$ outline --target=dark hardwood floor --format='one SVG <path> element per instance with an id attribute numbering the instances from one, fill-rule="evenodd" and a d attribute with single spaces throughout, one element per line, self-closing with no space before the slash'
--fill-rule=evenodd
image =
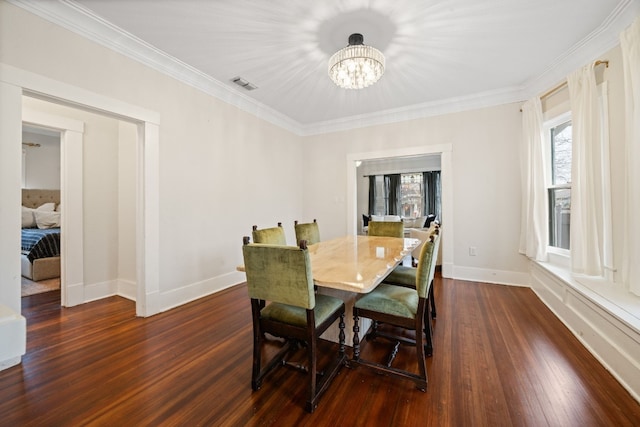
<path id="1" fill-rule="evenodd" d="M 21 365 L 0 372 L 0 426 L 152 425 L 213 426 L 275 425 L 279 426 L 640 426 L 640 406 L 528 289 L 437 278 L 435 288 L 438 313 L 434 334 L 435 352 L 428 362 L 429 385 L 426 393 L 419 392 L 412 383 L 370 373 L 365 368 L 342 369 L 313 414 L 304 412 L 305 383 L 303 374 L 282 366 L 266 379 L 261 391 L 252 392 L 250 386 L 252 342 L 250 307 L 246 286 L 241 285 L 150 318 L 136 318 L 134 303 L 118 296 L 68 309 L 59 307 L 59 291 L 23 298 L 23 314 L 27 317 L 28 333 L 27 353 Z M 384 359 L 387 346 L 383 339 L 364 346 L 363 356 Z M 411 348 L 401 348 L 395 363 L 416 366 Z M 336 349 L 333 344 L 323 343 L 321 354 Z"/>

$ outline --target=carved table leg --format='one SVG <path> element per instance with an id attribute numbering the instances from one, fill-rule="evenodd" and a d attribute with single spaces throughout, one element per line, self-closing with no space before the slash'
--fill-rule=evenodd
<path id="1" fill-rule="evenodd" d="M 353 342 L 353 358 L 355 361 L 359 361 L 360 349 L 359 326 L 359 317 L 356 315 L 354 315 L 354 324 L 353 329 L 354 333 Z"/>

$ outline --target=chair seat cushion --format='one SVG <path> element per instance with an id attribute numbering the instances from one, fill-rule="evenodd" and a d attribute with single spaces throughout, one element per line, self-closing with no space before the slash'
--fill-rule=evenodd
<path id="1" fill-rule="evenodd" d="M 397 286 L 381 284 L 371 292 L 358 300 L 354 305 L 358 308 L 411 319 L 415 317 L 417 310 L 419 298 L 415 289 L 408 288 Z"/>
<path id="2" fill-rule="evenodd" d="M 261 310 L 261 317 L 270 320 L 301 327 L 306 326 L 307 320 L 305 308 L 279 303 L 271 303 Z M 328 318 L 337 310 L 342 306 L 343 302 L 341 299 L 326 295 L 320 294 L 315 294 L 315 318 L 316 326 L 320 324 Z"/>
<path id="3" fill-rule="evenodd" d="M 382 281 L 388 283 L 393 283 L 411 286 L 415 287 L 416 281 L 416 268 L 399 265 Z"/>

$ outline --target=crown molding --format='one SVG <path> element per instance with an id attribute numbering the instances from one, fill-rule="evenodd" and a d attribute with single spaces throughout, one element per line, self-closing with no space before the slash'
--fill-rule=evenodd
<path id="1" fill-rule="evenodd" d="M 101 18 L 85 8 L 70 0 L 50 1 L 16 0 L 6 0 L 10 3 L 77 34 L 175 79 L 223 101 L 233 105 L 244 111 L 294 133 L 301 134 L 301 125 L 287 116 L 241 93 L 144 41 Z"/>
<path id="2" fill-rule="evenodd" d="M 306 136 L 350 130 L 360 128 L 424 118 L 496 106 L 511 103 L 523 101 L 522 88 L 518 87 L 511 87 L 498 90 L 483 92 L 471 95 L 412 105 L 396 109 L 386 110 L 364 115 L 351 116 L 336 120 L 320 122 L 305 126 L 302 135 Z"/>
<path id="3" fill-rule="evenodd" d="M 590 62 L 605 58 L 599 58 L 619 44 L 619 36 L 622 31 L 627 28 L 640 13 L 640 0 L 621 0 L 618 5 L 600 26 L 566 52 L 554 60 L 550 66 L 541 74 L 535 77 L 524 84 L 523 95 L 525 100 L 542 93 L 565 79 L 568 74 Z"/>
<path id="4" fill-rule="evenodd" d="M 542 92 L 565 78 L 567 74 L 603 54 L 619 43 L 619 33 L 630 24 L 640 12 L 640 0 L 622 0 L 602 25 L 558 58 L 540 75 L 526 82 L 521 87 L 513 87 L 461 97 L 447 99 L 390 110 L 304 125 L 277 111 L 241 93 L 127 32 L 104 20 L 71 0 L 49 1 L 17 0 L 6 0 L 10 3 L 73 32 L 230 104 L 246 112 L 300 136 L 306 136 L 354 129 L 489 107 L 514 102 L 520 102 Z"/>

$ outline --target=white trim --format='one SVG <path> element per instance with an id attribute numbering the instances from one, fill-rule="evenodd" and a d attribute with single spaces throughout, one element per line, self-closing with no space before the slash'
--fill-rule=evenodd
<path id="1" fill-rule="evenodd" d="M 504 285 L 524 287 L 530 287 L 530 274 L 521 272 L 488 269 L 453 265 L 452 268 L 452 276 L 457 280 L 463 280 L 477 282 L 490 283 Z"/>
<path id="2" fill-rule="evenodd" d="M 136 250 L 138 291 L 136 305 L 136 311 L 139 316 L 149 316 L 160 312 L 157 296 L 159 289 L 159 129 L 160 117 L 158 113 L 108 97 L 104 96 L 33 73 L 0 63 L 0 86 L 17 88 L 21 93 L 36 94 L 41 98 L 85 108 L 138 124 L 138 148 L 137 189 L 136 198 L 139 202 L 136 209 Z M 8 195 L 5 199 L 9 204 L 19 193 L 19 174 L 16 170 L 15 181 L 15 190 L 8 188 L 13 185 L 13 180 L 2 180 L 0 187 L 0 195 Z M 20 109 L 17 113 L 10 108 L 0 109 L 2 128 L 13 129 L 10 125 L 17 120 L 21 129 L 22 121 Z M 18 271 L 15 280 L 7 280 L 6 284 L 14 283 L 16 293 L 19 297 L 19 282 L 20 260 L 19 255 L 16 251 L 15 257 L 7 256 L 12 262 L 9 269 L 2 271 Z M 16 169 L 20 164 L 17 160 L 19 152 L 14 156 L 0 156 L 0 171 Z M 82 286 L 68 286 L 67 302 L 84 301 L 84 293 L 80 293 Z M 15 221 L 7 221 L 6 224 L 16 223 L 15 242 L 8 238 L 1 240 L 12 249 L 19 245 L 19 225 L 18 211 L 15 211 Z M 5 139 L 20 141 L 20 136 Z M 5 247 L 0 244 L 0 251 Z"/>
<path id="3" fill-rule="evenodd" d="M 625 388 L 640 403 L 640 361 L 637 356 L 640 352 L 640 318 L 632 314 L 640 311 L 640 298 L 626 291 L 625 295 L 628 300 L 625 308 L 613 302 L 621 286 L 608 287 L 606 297 L 594 291 L 595 287 L 590 287 L 573 278 L 567 268 L 562 268 L 546 263 L 539 263 L 531 261 L 531 286 L 533 290 L 543 302 L 567 327 L 576 337 Z M 597 289 L 603 290 L 601 282 Z"/>
<path id="4" fill-rule="evenodd" d="M 541 74 L 524 83 L 523 99 L 528 99 L 541 93 L 554 86 L 559 82 L 566 81 L 566 75 L 604 54 L 619 44 L 619 33 L 630 25 L 635 17 L 640 13 L 640 3 L 636 0 L 621 0 L 617 6 L 602 24 L 569 50 L 561 55 Z"/>
<path id="5" fill-rule="evenodd" d="M 347 184 L 347 234 L 353 235 L 357 233 L 359 218 L 356 214 L 357 202 L 357 169 L 356 162 L 360 161 L 396 157 L 408 157 L 422 155 L 435 155 L 440 154 L 441 158 L 442 214 L 443 218 L 447 218 L 446 223 L 443 227 L 442 246 L 442 261 L 443 269 L 441 274 L 445 277 L 452 277 L 450 267 L 453 263 L 453 236 L 454 230 L 452 170 L 452 144 L 437 144 L 393 149 L 377 151 L 356 153 L 350 153 L 346 155 Z"/>
<path id="6" fill-rule="evenodd" d="M 60 132 L 60 142 L 61 152 L 60 201 L 64 208 L 61 213 L 61 227 L 64 231 L 61 235 L 60 244 L 61 266 L 61 306 L 70 307 L 85 302 L 82 290 L 84 277 L 83 222 L 83 144 L 84 122 L 35 110 L 23 106 L 22 111 L 22 123 L 54 129 Z M 74 292 L 68 293 L 69 285 L 73 286 Z"/>
<path id="7" fill-rule="evenodd" d="M 12 4 L 147 66 L 276 125 L 302 136 L 359 128 L 487 107 L 528 99 L 565 78 L 566 74 L 619 44 L 618 34 L 631 23 L 640 8 L 636 0 L 622 0 L 602 25 L 561 56 L 540 75 L 519 86 L 457 98 L 453 98 L 360 116 L 352 116 L 341 119 L 304 125 L 261 103 L 173 57 L 99 17 L 89 10 L 71 0 L 49 1 L 7 0 Z"/>
<path id="8" fill-rule="evenodd" d="M 159 113 L 99 94 L 25 70 L 0 62 L 0 80 L 23 88 L 25 94 L 37 97 L 42 97 L 46 100 L 81 107 L 88 107 L 101 113 L 128 121 L 148 122 L 159 124 L 160 120 Z"/>
<path id="9" fill-rule="evenodd" d="M 234 271 L 201 281 L 189 284 L 180 288 L 158 293 L 159 305 L 163 311 L 169 310 L 182 305 L 220 291 L 229 288 L 246 281 L 245 273 Z"/>

